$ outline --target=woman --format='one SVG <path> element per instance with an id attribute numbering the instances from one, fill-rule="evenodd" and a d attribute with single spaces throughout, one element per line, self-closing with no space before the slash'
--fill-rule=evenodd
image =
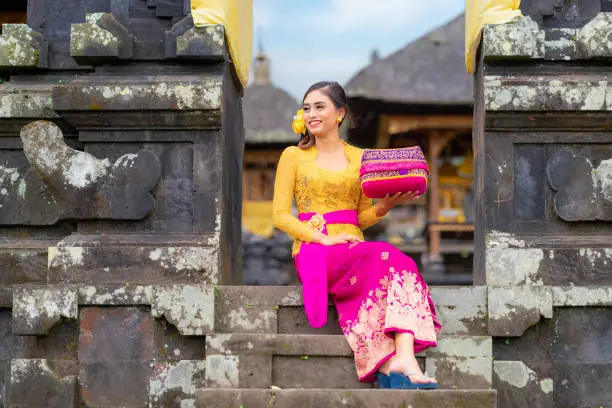
<path id="1" fill-rule="evenodd" d="M 394 206 L 417 197 L 412 193 L 385 198 L 373 206 L 372 201 L 363 195 L 359 181 L 362 150 L 349 145 L 339 138 L 339 128 L 348 113 L 345 92 L 337 82 L 319 82 L 309 88 L 303 99 L 303 107 L 294 120 L 294 131 L 303 135 L 298 145 L 287 148 L 282 154 L 278 164 L 273 205 L 274 225 L 294 237 L 293 253 L 303 292 L 306 312 L 312 327 L 320 327 L 326 324 L 328 293 L 337 307 L 340 325 L 355 355 L 356 368 L 360 381 L 371 382 L 377 379 L 380 387 L 387 388 L 436 388 L 436 380 L 423 375 L 414 354 L 436 345 L 436 335 L 440 328 L 430 293 L 413 260 L 391 245 L 380 242 L 364 242 L 362 230 L 376 223 Z M 290 213 L 294 196 L 300 213 L 298 219 Z"/>

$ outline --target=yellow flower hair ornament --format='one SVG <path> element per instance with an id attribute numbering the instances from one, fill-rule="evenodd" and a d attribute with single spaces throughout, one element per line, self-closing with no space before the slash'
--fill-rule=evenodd
<path id="1" fill-rule="evenodd" d="M 293 117 L 292 128 L 295 134 L 305 134 L 306 132 L 306 126 L 303 117 L 303 110 L 301 109 L 296 112 L 296 115 Z"/>

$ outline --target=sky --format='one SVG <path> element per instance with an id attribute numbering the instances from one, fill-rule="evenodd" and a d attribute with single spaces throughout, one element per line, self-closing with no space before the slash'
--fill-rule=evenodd
<path id="1" fill-rule="evenodd" d="M 271 78 L 274 85 L 287 91 L 297 99 L 301 99 L 303 93 L 312 83 L 322 80 L 335 80 L 343 84 L 362 68 L 369 64 L 371 52 L 376 49 L 383 58 L 452 19 L 464 11 L 464 0 L 253 0 L 253 56 L 258 53 L 260 41 L 271 62 Z"/>

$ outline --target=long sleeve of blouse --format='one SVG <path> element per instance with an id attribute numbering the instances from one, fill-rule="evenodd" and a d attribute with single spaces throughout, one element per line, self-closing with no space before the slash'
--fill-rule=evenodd
<path id="1" fill-rule="evenodd" d="M 273 222 L 275 227 L 285 232 L 294 238 L 304 242 L 311 242 L 315 232 L 306 224 L 298 220 L 291 212 L 293 199 L 295 192 L 297 163 L 299 159 L 299 148 L 291 147 L 285 150 L 281 156 L 277 167 L 274 187 L 273 210 Z"/>

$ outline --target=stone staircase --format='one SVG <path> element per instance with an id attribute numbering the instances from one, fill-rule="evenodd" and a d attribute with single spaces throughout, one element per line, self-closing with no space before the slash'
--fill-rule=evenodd
<path id="1" fill-rule="evenodd" d="M 492 340 L 487 334 L 485 288 L 432 287 L 432 292 L 443 326 L 437 348 L 429 350 L 417 356 L 422 366 L 428 373 L 437 377 L 441 389 L 430 391 L 378 390 L 375 384 L 360 383 L 356 378 L 352 353 L 339 328 L 335 311 L 330 307 L 328 324 L 320 329 L 310 329 L 305 316 L 299 287 L 218 287 L 215 304 L 215 333 L 206 336 L 206 386 L 196 391 L 197 407 L 278 407 L 492 407 L 496 407 L 496 391 L 491 389 L 492 375 Z"/>

